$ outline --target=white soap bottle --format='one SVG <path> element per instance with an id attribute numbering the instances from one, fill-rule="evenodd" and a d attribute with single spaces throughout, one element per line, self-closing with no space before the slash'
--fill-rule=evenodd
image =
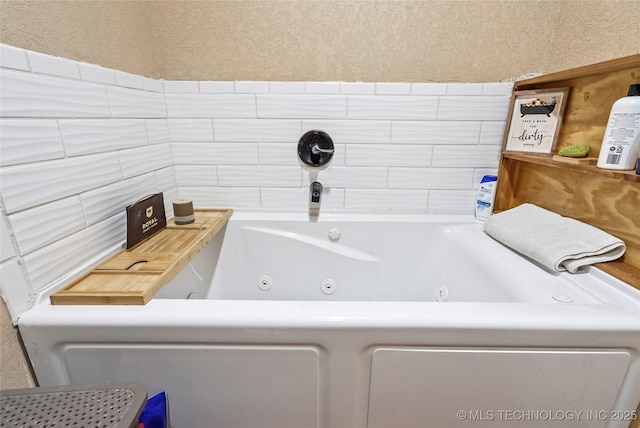
<path id="1" fill-rule="evenodd" d="M 497 181 L 497 176 L 493 175 L 484 175 L 480 183 L 477 194 L 475 214 L 476 218 L 483 221 L 487 219 L 492 214 L 495 196 Z"/>
<path id="2" fill-rule="evenodd" d="M 619 99 L 613 104 L 605 132 L 597 164 L 597 167 L 605 169 L 624 170 L 633 170 L 636 164 L 640 150 L 640 84 L 630 85 L 627 97 Z"/>

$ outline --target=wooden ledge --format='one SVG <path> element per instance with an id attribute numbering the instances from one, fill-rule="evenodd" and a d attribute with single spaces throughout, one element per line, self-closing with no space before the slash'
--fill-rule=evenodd
<path id="1" fill-rule="evenodd" d="M 196 220 L 190 225 L 176 225 L 173 219 L 169 220 L 166 227 L 129 250 L 124 250 L 104 262 L 77 280 L 51 295 L 50 300 L 53 305 L 145 305 L 165 285 L 173 279 L 226 224 L 232 213 L 232 209 L 203 209 L 194 211 Z"/>
<path id="2" fill-rule="evenodd" d="M 602 263 L 596 263 L 594 266 L 639 290 L 640 290 L 640 269 L 630 265 L 621 260 Z"/>
<path id="3" fill-rule="evenodd" d="M 568 70 L 565 70 L 518 81 L 514 84 L 517 90 L 533 87 L 537 85 L 561 82 L 571 79 L 575 79 L 587 77 L 600 74 L 605 74 L 640 66 L 640 54 L 636 54 L 624 57 L 587 65 Z"/>
<path id="4" fill-rule="evenodd" d="M 640 182 L 640 175 L 636 174 L 636 170 L 612 170 L 599 168 L 592 162 L 581 161 L 581 159 L 567 158 L 560 160 L 555 156 L 549 157 L 534 155 L 510 153 L 503 153 L 503 157 L 507 159 L 511 159 L 523 162 L 557 168 L 567 168 L 593 175 L 603 177 L 613 178 L 636 183 Z M 594 158 L 585 158 L 589 160 Z"/>

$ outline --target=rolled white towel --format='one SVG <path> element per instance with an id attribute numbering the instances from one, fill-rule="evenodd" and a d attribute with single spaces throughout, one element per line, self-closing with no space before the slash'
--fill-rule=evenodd
<path id="1" fill-rule="evenodd" d="M 565 217 L 532 204 L 527 203 L 491 216 L 484 223 L 484 229 L 486 233 L 501 243 L 551 269 L 557 271 L 567 271 L 574 273 L 582 266 L 618 259 L 625 253 L 626 247 L 623 241 L 595 227 L 571 218 Z"/>

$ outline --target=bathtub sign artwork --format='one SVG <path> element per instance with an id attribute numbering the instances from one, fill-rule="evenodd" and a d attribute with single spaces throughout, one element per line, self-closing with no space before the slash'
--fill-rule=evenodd
<path id="1" fill-rule="evenodd" d="M 517 91 L 513 93 L 511 100 L 510 114 L 508 126 L 509 131 L 503 142 L 503 152 L 524 152 L 536 154 L 550 155 L 554 152 L 562 122 L 566 98 L 568 94 L 569 88 Z"/>

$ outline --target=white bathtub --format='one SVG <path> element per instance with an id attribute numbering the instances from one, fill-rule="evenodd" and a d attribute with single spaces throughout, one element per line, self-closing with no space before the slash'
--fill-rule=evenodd
<path id="1" fill-rule="evenodd" d="M 470 217 L 393 215 L 326 215 L 311 223 L 305 214 L 235 212 L 223 234 L 210 243 L 179 276 L 145 306 L 51 306 L 46 298 L 21 318 L 19 327 L 41 386 L 115 381 L 140 382 L 152 393 L 167 391 L 173 428 L 220 428 L 499 427 L 627 427 L 640 401 L 640 292 L 596 269 L 581 274 L 551 274 L 485 236 L 481 225 Z"/>

